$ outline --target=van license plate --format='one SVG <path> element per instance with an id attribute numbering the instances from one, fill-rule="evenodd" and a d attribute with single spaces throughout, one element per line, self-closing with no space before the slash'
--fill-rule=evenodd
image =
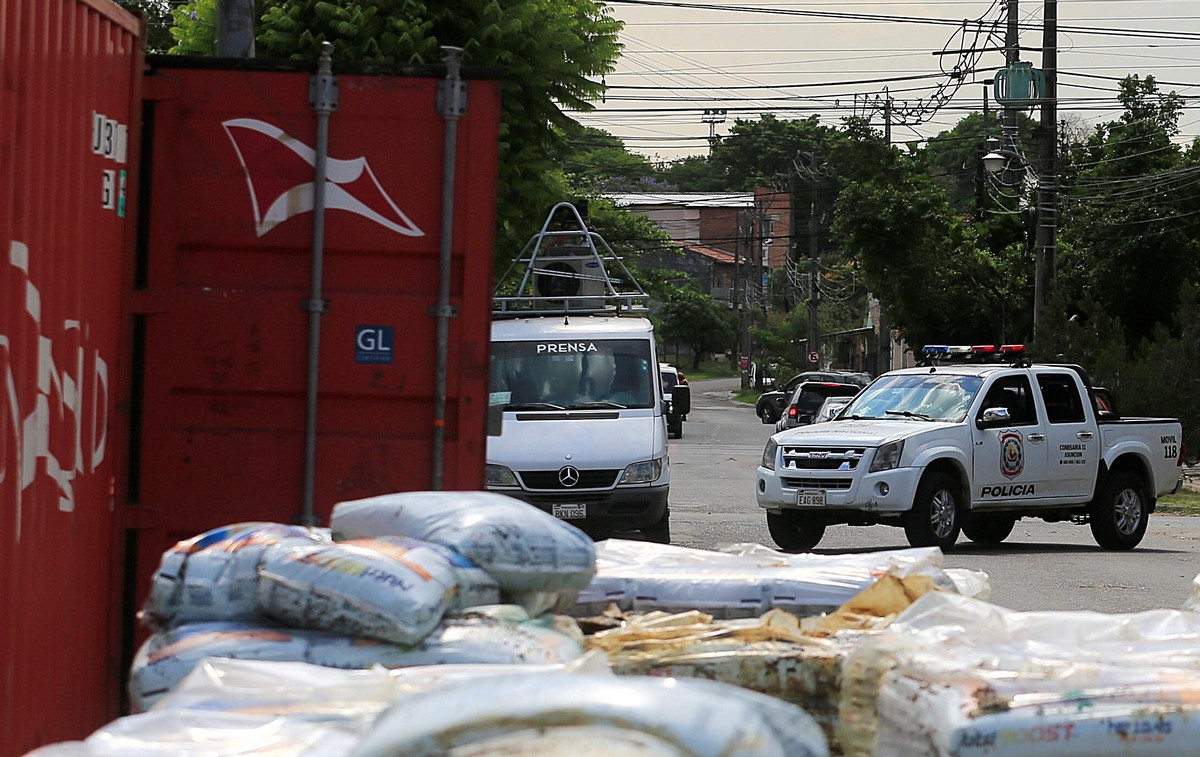
<path id="1" fill-rule="evenodd" d="M 586 518 L 586 504 L 556 504 L 552 506 L 552 514 L 555 518 L 564 519 L 582 519 Z"/>
<path id="2" fill-rule="evenodd" d="M 802 490 L 797 493 L 797 506 L 822 507 L 826 505 L 826 490 Z"/>

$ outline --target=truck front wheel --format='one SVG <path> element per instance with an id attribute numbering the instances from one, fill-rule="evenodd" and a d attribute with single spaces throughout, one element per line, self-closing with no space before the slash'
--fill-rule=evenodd
<path id="1" fill-rule="evenodd" d="M 993 545 L 1002 543 L 1010 535 L 1014 528 L 1016 520 L 1013 516 L 984 516 L 972 515 L 967 518 L 963 525 L 962 531 L 971 541 L 981 544 Z"/>
<path id="2" fill-rule="evenodd" d="M 786 552 L 802 552 L 812 550 L 822 539 L 826 528 L 824 524 L 803 523 L 800 513 L 793 511 L 785 511 L 780 513 L 774 513 L 768 512 L 766 516 L 769 533 L 780 549 Z"/>
<path id="3" fill-rule="evenodd" d="M 915 547 L 938 547 L 945 551 L 951 549 L 957 540 L 961 529 L 962 512 L 958 483 L 955 478 L 944 473 L 931 473 L 923 477 L 917 489 L 912 508 L 905 519 L 904 528 L 909 543 Z"/>
<path id="4" fill-rule="evenodd" d="M 1109 550 L 1130 550 L 1137 546 L 1144 536 L 1148 524 L 1149 508 L 1142 480 L 1137 476 L 1124 470 L 1109 474 L 1099 496 L 1092 504 L 1090 524 L 1093 536 L 1100 546 Z"/>

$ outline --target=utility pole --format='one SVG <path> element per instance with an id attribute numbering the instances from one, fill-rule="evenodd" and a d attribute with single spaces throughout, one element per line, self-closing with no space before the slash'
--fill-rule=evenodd
<path id="1" fill-rule="evenodd" d="M 255 58 L 254 21 L 254 0 L 217 0 L 217 33 L 216 44 L 218 57 L 239 58 Z"/>
<path id="2" fill-rule="evenodd" d="M 1020 61 L 1019 32 L 1019 0 L 1007 0 L 1007 9 L 1005 40 L 1005 62 L 1007 68 Z M 1001 149 L 1020 154 L 1018 142 L 1018 110 L 1014 104 L 1004 104 L 1001 141 Z M 1010 168 L 1006 167 L 1002 176 L 1003 184 L 1011 186 L 1016 180 L 1016 173 Z"/>
<path id="3" fill-rule="evenodd" d="M 1045 81 L 1045 91 L 1042 95 L 1039 134 L 1039 157 L 1038 178 L 1034 312 L 1034 333 L 1036 338 L 1044 327 L 1044 316 L 1055 273 L 1057 218 L 1057 124 L 1056 101 L 1057 57 L 1057 0 L 1045 0 L 1044 13 L 1042 69 Z"/>

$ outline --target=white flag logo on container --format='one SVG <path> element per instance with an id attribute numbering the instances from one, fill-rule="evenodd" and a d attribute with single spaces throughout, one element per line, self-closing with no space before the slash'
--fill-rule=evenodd
<path id="1" fill-rule="evenodd" d="M 254 212 L 257 236 L 261 237 L 276 226 L 294 216 L 312 211 L 314 207 L 314 182 L 315 150 L 273 125 L 256 119 L 231 119 L 222 124 L 231 140 L 245 174 Z M 404 236 L 424 236 L 424 232 L 411 221 L 384 190 L 364 157 L 346 160 L 328 158 L 326 163 L 325 200 L 327 208 L 347 211 L 362 216 Z"/>

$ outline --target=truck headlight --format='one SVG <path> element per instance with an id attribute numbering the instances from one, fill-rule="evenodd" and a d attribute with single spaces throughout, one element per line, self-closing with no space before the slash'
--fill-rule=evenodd
<path id="1" fill-rule="evenodd" d="M 870 466 L 869 472 L 875 472 L 893 469 L 899 466 L 900 459 L 903 451 L 904 442 L 902 440 L 881 445 L 877 450 Z"/>
<path id="2" fill-rule="evenodd" d="M 491 487 L 502 487 L 515 488 L 520 486 L 513 471 L 509 468 L 505 466 L 496 464 L 486 464 L 486 486 Z"/>
<path id="3" fill-rule="evenodd" d="M 655 460 L 642 461 L 630 464 L 625 469 L 618 484 L 630 484 L 651 483 L 660 477 L 662 469 L 662 459 L 653 459 Z"/>
<path id="4" fill-rule="evenodd" d="M 761 463 L 763 467 L 771 470 L 775 470 L 775 460 L 779 444 L 772 438 L 768 440 L 764 450 Z"/>

